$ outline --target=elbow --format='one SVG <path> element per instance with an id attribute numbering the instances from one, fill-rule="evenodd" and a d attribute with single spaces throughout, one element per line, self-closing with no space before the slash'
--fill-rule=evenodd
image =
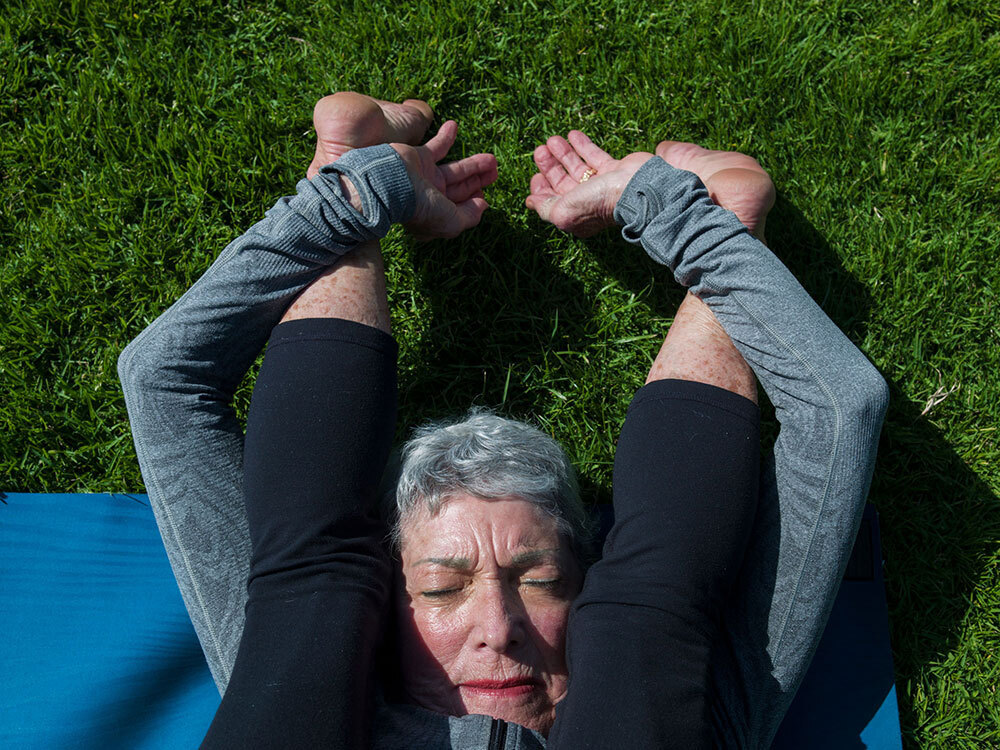
<path id="1" fill-rule="evenodd" d="M 863 357 L 859 357 L 860 361 L 850 379 L 851 389 L 846 402 L 850 404 L 849 415 L 857 424 L 870 425 L 875 435 L 879 432 L 888 407 L 889 399 L 889 389 L 885 380 L 875 367 Z"/>
<path id="2" fill-rule="evenodd" d="M 873 408 L 877 410 L 880 421 L 885 417 L 889 403 L 890 397 L 890 393 L 888 385 L 886 381 L 874 367 L 871 368 L 877 381 L 872 390 L 872 394 Z"/>
<path id="3" fill-rule="evenodd" d="M 152 374 L 154 365 L 150 359 L 148 352 L 149 348 L 141 335 L 126 346 L 120 354 L 117 360 L 117 372 L 127 403 L 135 396 L 143 391 L 146 386 L 155 380 Z"/>

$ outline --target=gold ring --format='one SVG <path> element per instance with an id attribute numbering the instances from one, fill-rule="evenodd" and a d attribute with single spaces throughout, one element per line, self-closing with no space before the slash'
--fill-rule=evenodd
<path id="1" fill-rule="evenodd" d="M 588 168 L 579 180 L 580 184 L 581 183 L 588 181 L 593 175 L 597 174 L 597 171 L 591 168 Z"/>

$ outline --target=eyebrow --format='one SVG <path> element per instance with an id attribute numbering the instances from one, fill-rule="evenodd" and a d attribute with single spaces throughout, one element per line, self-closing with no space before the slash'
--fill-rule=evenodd
<path id="1" fill-rule="evenodd" d="M 448 568 L 458 570 L 467 570 L 472 567 L 469 559 L 460 557 L 432 557 L 423 559 L 413 563 L 414 566 L 429 563 L 436 564 Z"/>
<path id="2" fill-rule="evenodd" d="M 511 560 L 512 565 L 518 567 L 529 567 L 542 562 L 558 562 L 560 549 L 556 548 L 549 549 L 533 549 L 518 553 L 513 556 Z"/>
<path id="3" fill-rule="evenodd" d="M 517 553 L 511 558 L 511 565 L 515 567 L 528 567 L 543 562 L 558 562 L 559 548 L 547 548 L 543 549 L 532 549 Z M 414 566 L 425 564 L 434 564 L 454 570 L 465 571 L 471 568 L 471 562 L 468 558 L 460 557 L 428 557 L 413 563 Z"/>

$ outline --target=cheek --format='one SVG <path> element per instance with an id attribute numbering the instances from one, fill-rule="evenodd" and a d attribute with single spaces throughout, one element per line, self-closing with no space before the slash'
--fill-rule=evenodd
<path id="1" fill-rule="evenodd" d="M 565 664 L 565 642 L 571 605 L 568 603 L 563 604 L 532 608 L 528 614 L 534 630 L 544 646 L 547 661 Z"/>
<path id="2" fill-rule="evenodd" d="M 461 651 L 465 640 L 465 629 L 460 618 L 456 617 L 454 613 L 446 613 L 408 605 L 401 613 L 403 624 L 403 654 L 407 657 L 418 656 L 421 662 L 438 664 L 446 670 L 453 664 Z"/>

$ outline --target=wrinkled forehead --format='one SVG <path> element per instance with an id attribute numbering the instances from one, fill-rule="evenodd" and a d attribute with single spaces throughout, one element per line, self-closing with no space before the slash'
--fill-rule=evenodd
<path id="1" fill-rule="evenodd" d="M 404 566 L 425 558 L 462 558 L 470 563 L 484 556 L 495 559 L 499 564 L 510 564 L 515 557 L 523 559 L 533 554 L 537 556 L 547 551 L 554 556 L 568 548 L 568 542 L 559 531 L 557 521 L 532 502 L 517 497 L 492 498 L 488 499 L 469 495 L 457 495 L 450 498 L 434 513 L 423 507 L 401 521 L 401 549 Z"/>

